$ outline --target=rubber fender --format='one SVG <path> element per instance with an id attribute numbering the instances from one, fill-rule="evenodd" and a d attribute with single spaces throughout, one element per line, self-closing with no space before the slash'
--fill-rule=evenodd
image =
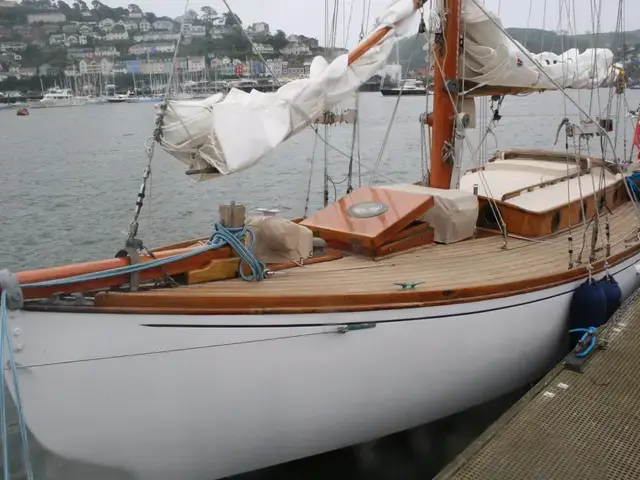
<path id="1" fill-rule="evenodd" d="M 605 293 L 607 304 L 607 310 L 606 321 L 608 321 L 618 309 L 621 303 L 622 294 L 620 286 L 613 276 L 607 274 L 597 282 L 600 287 Z M 597 327 L 601 325 L 593 325 Z"/>
<path id="2" fill-rule="evenodd" d="M 569 330 L 580 328 L 588 328 L 592 326 L 597 327 L 606 322 L 607 318 L 607 296 L 600 283 L 592 279 L 588 279 L 575 290 L 570 305 L 570 320 Z M 580 338 L 582 334 L 570 334 L 570 349 L 573 349 Z"/>

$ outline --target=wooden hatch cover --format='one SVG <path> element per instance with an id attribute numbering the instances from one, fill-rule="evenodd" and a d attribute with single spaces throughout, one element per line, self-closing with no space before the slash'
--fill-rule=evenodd
<path id="1" fill-rule="evenodd" d="M 330 244 L 339 244 L 345 246 L 352 246 L 356 245 L 366 251 L 376 251 L 380 247 L 401 237 L 404 230 L 428 211 L 433 205 L 434 201 L 432 195 L 371 187 L 361 187 L 311 216 L 300 223 L 316 232 Z"/>

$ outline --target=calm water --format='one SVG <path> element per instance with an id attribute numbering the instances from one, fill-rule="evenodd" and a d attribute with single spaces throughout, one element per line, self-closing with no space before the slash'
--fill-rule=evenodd
<path id="1" fill-rule="evenodd" d="M 146 162 L 143 144 L 153 129 L 154 107 L 148 104 L 113 104 L 75 108 L 32 110 L 30 117 L 17 117 L 13 111 L 0 111 L 0 267 L 15 270 L 111 256 L 122 246 L 133 211 L 142 171 Z M 159 149 L 154 157 L 151 189 L 144 205 L 140 233 L 141 238 L 151 246 L 206 234 L 217 217 L 218 204 L 232 200 L 244 203 L 250 210 L 259 207 L 279 208 L 286 217 L 303 214 L 314 141 L 312 131 L 304 131 L 250 170 L 231 176 L 203 183 L 193 183 L 184 173 L 183 165 Z M 565 115 L 565 105 L 559 93 L 506 98 L 501 111 L 503 117 L 495 132 L 500 148 L 516 146 L 549 148 L 553 144 L 558 124 Z M 379 169 L 379 181 L 414 181 L 422 177 L 418 117 L 425 107 L 422 97 L 404 97 L 401 102 Z M 363 93 L 361 103 L 361 162 L 369 169 L 376 162 L 396 99 L 374 93 Z M 323 143 L 317 141 L 310 204 L 314 209 L 322 204 Z M 352 131 L 349 125 L 330 127 L 329 142 L 344 152 L 349 152 Z M 348 161 L 330 149 L 329 172 L 337 182 L 345 177 Z M 640 91 L 628 91 L 629 102 L 634 108 L 640 101 Z M 363 168 L 362 184 L 369 184 L 371 175 Z M 581 103 L 588 107 L 589 92 L 581 92 Z M 344 195 L 346 183 L 336 185 L 338 195 Z M 488 141 L 489 152 L 495 149 L 496 142 L 491 136 Z M 477 144 L 477 132 L 470 132 L 471 143 Z M 631 139 L 631 125 L 627 118 L 627 135 Z M 604 106 L 607 92 L 603 90 L 600 95 Z M 568 114 L 575 112 L 568 104 Z"/>
<path id="2" fill-rule="evenodd" d="M 0 111 L 0 267 L 15 270 L 111 256 L 123 246 L 146 160 L 143 144 L 152 131 L 155 112 L 151 104 L 116 104 L 75 108 L 32 110 L 30 117 L 17 117 L 14 111 Z M 249 171 L 197 185 L 184 175 L 184 166 L 157 148 L 153 164 L 152 185 L 144 204 L 140 236 L 150 247 L 207 234 L 217 217 L 218 204 L 234 200 L 245 204 L 250 212 L 258 207 L 279 208 L 284 216 L 297 216 L 304 212 L 314 141 L 312 131 L 304 131 Z M 481 432 L 516 396 L 508 398 L 416 431 L 408 436 L 395 436 L 376 447 L 377 478 L 427 478 Z M 552 148 L 560 119 L 577 111 L 557 93 L 506 98 L 501 110 L 502 119 L 488 143 L 488 149 L 515 147 Z M 404 97 L 401 102 L 379 169 L 378 182 L 416 181 L 422 176 L 419 116 L 426 108 L 423 97 Z M 286 465 L 241 478 L 372 478 L 372 468 L 362 470 L 362 460 L 345 450 Z M 376 163 L 396 99 L 366 92 L 361 97 L 361 137 L 362 185 L 371 182 L 370 168 Z M 322 205 L 324 145 L 317 141 L 310 199 L 311 211 Z M 349 152 L 352 126 L 330 126 L 329 142 L 343 152 Z M 329 150 L 329 174 L 339 183 L 347 173 L 347 158 Z M 634 109 L 640 102 L 640 91 L 627 91 L 629 106 Z M 607 92 L 603 89 L 593 101 L 593 111 L 606 104 Z M 632 120 L 621 116 L 626 124 L 626 152 L 631 147 Z M 588 91 L 573 96 L 587 109 L 591 101 Z M 625 150 L 624 129 L 621 124 L 617 150 L 621 156 Z M 345 194 L 346 182 L 335 185 L 337 196 Z M 470 132 L 471 144 L 477 145 L 477 132 Z M 592 148 L 600 149 L 597 140 Z M 482 109 L 478 107 L 478 123 Z"/>

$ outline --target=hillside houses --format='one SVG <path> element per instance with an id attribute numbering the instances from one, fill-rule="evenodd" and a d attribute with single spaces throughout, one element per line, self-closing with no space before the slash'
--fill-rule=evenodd
<path id="1" fill-rule="evenodd" d="M 156 30 L 169 32 L 173 32 L 175 27 L 174 21 L 168 18 L 163 18 L 165 19 L 159 19 L 155 21 L 152 25 L 153 30 Z"/>
<path id="2" fill-rule="evenodd" d="M 145 33 L 151 31 L 152 27 L 152 25 L 148 20 L 144 19 L 142 19 L 138 24 L 138 30 L 141 32 Z"/>
<path id="3" fill-rule="evenodd" d="M 281 50 L 281 54 L 288 56 L 300 56 L 311 55 L 311 51 L 310 47 L 302 43 L 296 42 L 298 43 L 291 43 L 282 49 Z"/>
<path id="4" fill-rule="evenodd" d="M 111 32 L 115 26 L 117 24 L 116 23 L 113 19 L 109 18 L 105 18 L 98 23 L 99 28 L 104 32 Z"/>
<path id="5" fill-rule="evenodd" d="M 146 71 L 150 73 L 170 72 L 175 66 L 165 63 L 174 57 L 177 43 L 182 38 L 181 49 L 182 58 L 175 67 L 184 72 L 199 72 L 211 68 L 219 76 L 234 76 L 303 75 L 308 69 L 312 55 L 318 51 L 318 40 L 300 35 L 283 36 L 282 32 L 273 33 L 268 22 L 256 22 L 242 27 L 253 42 L 239 41 L 241 33 L 237 25 L 227 25 L 228 17 L 216 13 L 188 11 L 182 20 L 117 7 L 110 8 L 105 2 L 99 10 L 93 5 L 69 8 L 73 2 L 66 1 L 64 8 L 53 6 L 39 7 L 35 1 L 23 15 L 22 26 L 0 19 L 0 58 L 3 76 L 56 75 L 64 73 L 71 75 Z M 267 65 L 261 63 L 266 56 Z"/>
<path id="6" fill-rule="evenodd" d="M 270 28 L 268 23 L 262 22 L 256 22 L 249 26 L 246 30 L 249 36 L 256 37 L 264 37 L 270 35 Z"/>
<path id="7" fill-rule="evenodd" d="M 27 23 L 32 24 L 41 22 L 44 23 L 62 23 L 66 22 L 67 18 L 65 14 L 58 12 L 38 12 L 40 13 L 27 14 Z"/>

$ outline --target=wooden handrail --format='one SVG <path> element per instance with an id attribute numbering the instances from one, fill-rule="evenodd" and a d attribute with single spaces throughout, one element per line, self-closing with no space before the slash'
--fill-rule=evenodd
<path id="1" fill-rule="evenodd" d="M 543 188 L 547 186 L 555 184 L 563 181 L 567 181 L 574 178 L 578 177 L 584 172 L 580 171 L 575 173 L 561 177 L 556 178 L 541 182 L 537 184 L 531 185 L 517 189 L 506 193 L 501 197 L 501 201 L 505 201 L 518 196 L 525 191 L 532 191 L 537 188 Z"/>

